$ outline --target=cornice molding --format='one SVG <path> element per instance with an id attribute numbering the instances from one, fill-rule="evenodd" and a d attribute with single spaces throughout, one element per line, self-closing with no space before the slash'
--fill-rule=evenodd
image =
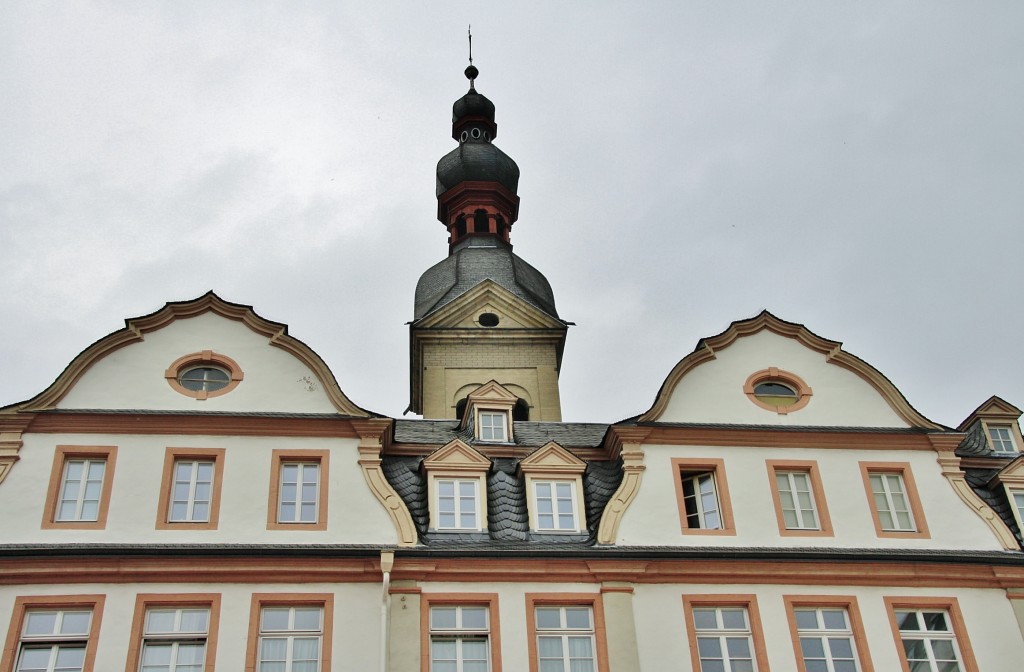
<path id="1" fill-rule="evenodd" d="M 353 420 L 352 424 L 360 435 L 358 463 L 363 473 L 364 478 L 371 492 L 384 508 L 390 517 L 395 528 L 399 546 L 414 546 L 417 542 L 417 532 L 411 515 L 405 503 L 384 476 L 381 464 L 381 457 L 390 442 L 393 420 L 388 419 Z"/>

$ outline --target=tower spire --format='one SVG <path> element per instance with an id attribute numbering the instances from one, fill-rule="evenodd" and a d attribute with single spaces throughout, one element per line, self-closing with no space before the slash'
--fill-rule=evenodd
<path id="1" fill-rule="evenodd" d="M 472 40 L 471 25 L 469 25 L 468 30 L 469 56 L 469 64 L 465 71 L 465 75 L 470 81 L 470 91 L 475 93 L 475 80 L 479 73 L 478 69 L 473 65 L 472 48 Z"/>

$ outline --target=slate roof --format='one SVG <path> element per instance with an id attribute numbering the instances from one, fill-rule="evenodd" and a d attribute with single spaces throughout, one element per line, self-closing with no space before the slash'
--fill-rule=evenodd
<path id="1" fill-rule="evenodd" d="M 490 279 L 519 298 L 554 318 L 558 318 L 552 289 L 544 275 L 513 253 L 510 247 L 489 236 L 470 236 L 456 246 L 451 255 L 423 273 L 418 282 L 415 293 L 414 316 L 417 320 L 446 305 L 464 294 L 484 280 Z"/>
<path id="2" fill-rule="evenodd" d="M 608 428 L 606 423 L 572 423 L 525 421 L 514 421 L 513 426 L 514 446 L 528 448 L 537 448 L 553 441 L 566 448 L 595 448 L 601 446 Z M 394 443 L 423 444 L 440 447 L 457 438 L 470 445 L 494 445 L 489 442 L 476 441 L 470 428 L 459 430 L 459 420 L 407 420 L 399 419 L 395 421 L 394 436 Z"/>
<path id="3" fill-rule="evenodd" d="M 386 478 L 408 507 L 422 544 L 433 546 L 472 547 L 490 547 L 497 543 L 527 543 L 537 546 L 553 546 L 584 547 L 593 544 L 602 513 L 622 480 L 621 462 L 593 461 L 588 463 L 582 479 L 585 508 L 584 514 L 587 531 L 583 534 L 536 533 L 530 531 L 525 478 L 517 474 L 519 460 L 515 458 L 495 458 L 486 479 L 487 531 L 478 533 L 440 532 L 429 530 L 429 505 L 427 491 L 427 478 L 421 467 L 422 457 L 393 456 L 383 458 L 382 469 Z"/>
<path id="4" fill-rule="evenodd" d="M 956 450 L 956 454 L 962 457 L 991 456 L 995 455 L 990 443 L 984 431 L 984 428 L 980 420 L 975 420 L 965 431 L 965 437 L 961 442 Z"/>

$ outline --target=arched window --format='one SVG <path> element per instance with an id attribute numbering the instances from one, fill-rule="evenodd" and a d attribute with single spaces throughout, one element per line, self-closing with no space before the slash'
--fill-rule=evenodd
<path id="1" fill-rule="evenodd" d="M 529 404 L 522 398 L 518 399 L 513 408 L 513 421 L 529 421 Z"/>
<path id="2" fill-rule="evenodd" d="M 460 239 L 466 235 L 467 231 L 467 223 L 465 218 L 463 215 L 459 215 L 456 220 L 456 235 Z"/>
<path id="3" fill-rule="evenodd" d="M 456 403 L 456 417 L 458 420 L 462 420 L 464 416 L 467 403 L 468 399 L 464 398 Z"/>
<path id="4" fill-rule="evenodd" d="M 489 225 L 487 213 L 485 210 L 480 209 L 475 212 L 474 219 L 474 232 L 479 233 L 485 233 L 489 232 Z"/>

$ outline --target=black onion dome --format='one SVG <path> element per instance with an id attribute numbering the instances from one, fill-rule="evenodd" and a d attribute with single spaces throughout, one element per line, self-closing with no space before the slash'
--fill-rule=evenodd
<path id="1" fill-rule="evenodd" d="M 475 90 L 471 90 L 453 104 L 453 124 L 468 116 L 483 117 L 488 121 L 493 123 L 495 119 L 495 105 L 485 96 L 476 92 Z"/>
<path id="2" fill-rule="evenodd" d="M 544 275 L 513 253 L 508 246 L 496 244 L 493 239 L 482 237 L 470 237 L 456 247 L 450 256 L 423 273 L 416 287 L 414 313 L 417 320 L 446 305 L 464 294 L 481 282 L 489 279 L 552 317 L 558 318 L 552 289 Z"/>
<path id="3" fill-rule="evenodd" d="M 440 159 L 437 165 L 437 188 L 436 195 L 440 195 L 463 181 L 496 181 L 514 194 L 517 193 L 520 172 L 516 162 L 494 145 L 487 142 L 461 142 L 459 146 Z"/>

